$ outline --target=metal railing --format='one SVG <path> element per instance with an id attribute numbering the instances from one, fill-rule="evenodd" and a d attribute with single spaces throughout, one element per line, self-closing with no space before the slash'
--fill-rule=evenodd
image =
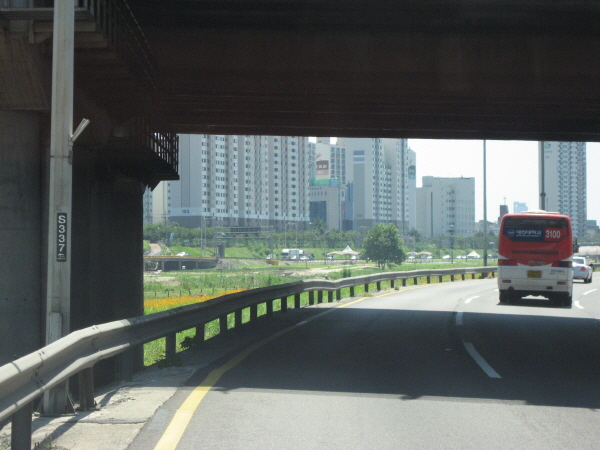
<path id="1" fill-rule="evenodd" d="M 13 448 L 31 448 L 31 404 L 42 394 L 75 374 L 80 373 L 80 398 L 93 399 L 92 367 L 99 361 L 124 353 L 121 362 L 121 375 L 124 380 L 133 377 L 132 348 L 166 336 L 165 358 L 172 357 L 176 351 L 176 333 L 189 329 L 201 327 L 218 318 L 221 332 L 227 330 L 227 316 L 234 313 L 234 327 L 242 326 L 242 311 L 249 308 L 251 321 L 258 317 L 258 304 L 266 304 L 266 315 L 270 317 L 274 313 L 273 304 L 276 300 L 281 300 L 281 313 L 289 308 L 288 298 L 293 296 L 293 308 L 301 308 L 300 294 L 309 292 L 309 305 L 324 302 L 323 293 L 327 292 L 327 302 L 341 299 L 341 289 L 348 287 L 353 298 L 356 286 L 364 285 L 365 292 L 369 292 L 369 286 L 375 283 L 377 290 L 381 290 L 383 282 L 389 282 L 392 289 L 399 281 L 404 287 L 410 279 L 416 284 L 423 278 L 428 283 L 437 276 L 439 283 L 445 275 L 453 282 L 457 276 L 464 280 L 470 274 L 474 279 L 477 274 L 494 276 L 498 267 L 466 268 L 393 272 L 346 278 L 334 281 L 322 280 L 307 280 L 230 294 L 204 302 L 180 307 L 158 313 L 96 325 L 73 332 L 43 348 L 0 367 L 0 423 L 8 419 L 12 420 L 12 436 Z"/>
<path id="2" fill-rule="evenodd" d="M 146 120 L 140 117 L 136 117 L 131 122 L 131 136 L 135 141 L 135 143 L 145 148 L 151 149 L 154 153 L 169 165 L 176 175 L 178 172 L 179 136 L 174 133 L 157 132 Z"/>
<path id="3" fill-rule="evenodd" d="M 150 46 L 144 33 L 132 12 L 126 0 L 77 0 L 77 7 L 84 9 L 90 13 L 112 47 L 120 54 L 124 61 L 133 62 L 137 72 L 146 81 L 147 87 L 156 90 L 154 78 L 155 67 Z"/>

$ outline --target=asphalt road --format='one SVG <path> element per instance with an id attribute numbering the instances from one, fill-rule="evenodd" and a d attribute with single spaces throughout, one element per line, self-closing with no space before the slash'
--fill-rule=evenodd
<path id="1" fill-rule="evenodd" d="M 190 381 L 156 412 L 130 446 L 131 450 L 159 448 L 196 449 L 495 449 L 583 449 L 600 448 L 600 277 L 592 285 L 576 282 L 573 308 L 556 307 L 541 299 L 524 300 L 516 305 L 499 305 L 496 279 L 423 286 L 337 303 L 288 312 L 294 325 L 249 347 L 236 360 L 234 353 L 195 374 Z"/>

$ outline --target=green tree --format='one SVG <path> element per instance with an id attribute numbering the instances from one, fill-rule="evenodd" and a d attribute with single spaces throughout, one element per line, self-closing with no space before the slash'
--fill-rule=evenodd
<path id="1" fill-rule="evenodd" d="M 320 234 L 324 234 L 327 230 L 327 225 L 325 221 L 319 217 L 317 217 L 312 220 L 310 227 L 311 230 L 315 231 Z"/>
<path id="2" fill-rule="evenodd" d="M 361 255 L 362 259 L 369 259 L 377 262 L 379 268 L 384 268 L 385 265 L 400 264 L 406 259 L 406 253 L 403 241 L 395 225 L 393 224 L 378 224 L 370 230 L 363 244 Z"/>

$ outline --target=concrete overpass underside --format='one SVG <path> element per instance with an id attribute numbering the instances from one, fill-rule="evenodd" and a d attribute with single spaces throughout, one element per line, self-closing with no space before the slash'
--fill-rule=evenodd
<path id="1" fill-rule="evenodd" d="M 306 135 L 434 138 L 598 141 L 600 108 L 600 3 L 596 1 L 479 0 L 386 1 L 382 0 L 179 0 L 167 2 L 156 0 L 129 0 L 147 38 L 156 61 L 159 92 L 156 100 L 165 119 L 178 133 Z"/>
<path id="2" fill-rule="evenodd" d="M 143 310 L 142 249 L 142 195 L 146 186 L 153 187 L 162 179 L 177 179 L 177 133 L 438 138 L 600 141 L 600 1 L 461 0 L 170 0 L 77 0 L 75 50 L 75 126 L 84 116 L 92 121 L 73 149 L 73 187 L 71 329 L 141 314 Z M 6 0 L 0 8 L 0 156 L 0 293 L 0 365 L 44 345 L 45 271 L 47 256 L 49 140 L 53 2 L 44 0 Z M 107 367 L 106 376 L 111 378 L 115 369 Z"/>

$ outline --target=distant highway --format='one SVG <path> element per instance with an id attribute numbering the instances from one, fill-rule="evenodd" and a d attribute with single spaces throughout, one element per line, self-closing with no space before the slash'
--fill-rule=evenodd
<path id="1" fill-rule="evenodd" d="M 598 449 L 600 441 L 600 277 L 591 284 L 575 283 L 574 308 L 551 307 L 546 300 L 523 301 L 516 305 L 499 305 L 496 279 L 427 285 L 355 299 L 288 312 L 294 325 L 233 354 L 196 374 L 189 383 L 159 410 L 130 446 L 130 450 L 147 449 L 415 449 L 516 449 Z"/>

